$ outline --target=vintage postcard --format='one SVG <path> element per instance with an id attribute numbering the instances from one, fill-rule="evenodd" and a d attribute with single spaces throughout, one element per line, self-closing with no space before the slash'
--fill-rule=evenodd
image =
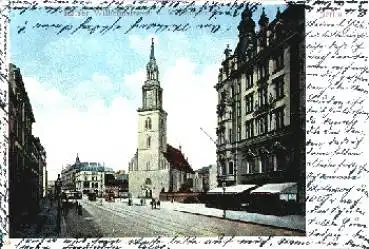
<path id="1" fill-rule="evenodd" d="M 15 8 L 10 11 L 9 115 L 10 237 L 96 237 L 187 236 L 254 235 L 305 236 L 305 12 L 304 5 L 240 3 L 220 8 L 225 13 L 214 13 L 186 4 L 187 9 L 172 3 L 146 2 L 103 7 L 83 7 L 31 9 Z"/>
<path id="2" fill-rule="evenodd" d="M 365 182 L 358 181 L 367 171 L 358 151 L 364 138 L 357 124 L 363 124 L 369 115 L 363 109 L 367 85 L 360 86 L 368 71 L 364 64 L 362 36 L 362 4 L 357 12 L 338 9 L 327 13 L 323 2 L 309 5 L 274 1 L 261 3 L 242 1 L 223 2 L 159 1 L 46 1 L 40 2 L 9 2 L 7 9 L 8 20 L 2 66 L 4 102 L 2 106 L 7 122 L 4 129 L 8 183 L 8 214 L 7 236 L 11 239 L 28 238 L 140 238 L 127 243 L 144 248 L 165 248 L 160 238 L 169 238 L 168 244 L 199 245 L 198 238 L 213 238 L 202 243 L 223 246 L 229 244 L 267 246 L 287 245 L 308 246 L 315 242 L 331 246 L 364 246 L 367 240 L 363 231 L 367 226 L 358 221 L 367 213 L 360 205 L 367 195 Z M 236 239 L 255 235 L 257 239 Z"/>

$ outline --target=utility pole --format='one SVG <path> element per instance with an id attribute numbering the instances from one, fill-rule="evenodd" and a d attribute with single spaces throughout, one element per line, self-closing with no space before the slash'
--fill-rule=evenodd
<path id="1" fill-rule="evenodd" d="M 200 126 L 200 130 L 212 141 L 215 145 L 217 145 L 216 141 L 202 128 Z"/>

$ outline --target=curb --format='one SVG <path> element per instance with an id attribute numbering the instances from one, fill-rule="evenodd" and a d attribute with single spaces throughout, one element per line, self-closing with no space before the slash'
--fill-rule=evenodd
<path id="1" fill-rule="evenodd" d="M 181 210 L 173 209 L 175 211 L 191 214 L 208 217 L 211 218 L 215 218 L 224 220 L 228 220 L 238 222 L 249 224 L 258 225 L 260 225 L 272 228 L 285 229 L 293 231 L 301 232 L 306 234 L 306 231 L 301 229 L 296 228 L 292 228 L 281 226 L 271 225 L 260 223 L 250 221 L 246 221 L 237 219 L 229 218 L 217 217 L 219 216 L 205 214 L 189 212 L 190 211 L 185 211 Z"/>

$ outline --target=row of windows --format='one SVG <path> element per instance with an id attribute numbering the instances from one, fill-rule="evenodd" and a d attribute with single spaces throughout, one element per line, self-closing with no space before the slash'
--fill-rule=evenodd
<path id="1" fill-rule="evenodd" d="M 234 175 L 234 166 L 233 162 L 229 162 L 227 166 L 223 161 L 222 166 L 222 175 Z M 227 171 L 227 167 L 228 165 L 228 169 Z"/>
<path id="2" fill-rule="evenodd" d="M 91 183 L 88 181 L 84 181 L 83 184 L 83 188 L 99 188 L 99 184 L 97 183 L 91 182 Z"/>
<path id="3" fill-rule="evenodd" d="M 149 149 L 151 148 L 151 136 L 147 135 L 146 138 L 146 148 Z M 163 134 L 160 139 L 161 140 L 160 142 L 163 148 L 165 148 L 165 138 Z"/>
<path id="4" fill-rule="evenodd" d="M 259 64 L 257 67 L 257 80 L 264 79 L 267 75 L 268 77 L 268 72 L 269 72 L 267 64 Z M 230 89 L 231 96 L 234 96 L 241 93 L 241 85 L 240 80 L 235 80 Z M 275 66 L 274 68 L 275 68 L 274 72 L 279 71 L 282 67 L 283 69 L 283 55 L 281 55 L 277 57 L 276 58 L 273 62 Z M 246 74 L 246 91 L 254 86 L 254 81 L 252 72 L 248 74 Z"/>
<path id="5" fill-rule="evenodd" d="M 147 119 L 146 117 L 145 124 L 145 129 L 147 130 L 151 130 L 152 128 L 152 121 L 150 117 L 148 117 Z M 164 121 L 162 118 L 160 121 L 160 127 L 161 129 L 165 129 L 164 125 Z"/>
<path id="6" fill-rule="evenodd" d="M 273 73 L 274 73 L 280 70 L 284 67 L 284 51 L 282 50 L 273 55 L 270 59 L 272 62 Z M 258 80 L 262 79 L 269 75 L 269 59 L 264 61 L 257 64 L 255 68 L 257 79 Z M 247 79 L 247 88 L 249 88 L 253 86 L 253 71 L 249 71 L 251 72 L 248 72 L 246 77 Z M 221 72 L 225 72 L 226 75 L 229 75 L 230 71 L 228 67 L 228 64 L 225 65 L 225 70 Z"/>
<path id="7" fill-rule="evenodd" d="M 285 96 L 284 93 L 284 82 L 283 77 L 278 77 L 277 79 L 273 80 L 274 90 L 274 97 L 271 92 L 268 100 L 268 87 L 266 86 L 262 87 L 257 90 L 257 100 L 258 101 L 254 102 L 254 93 L 252 92 L 245 96 L 245 103 L 246 109 L 245 107 L 246 112 L 244 113 L 248 114 L 252 113 L 254 110 L 254 108 L 261 108 L 268 104 L 270 102 L 275 100 L 275 101 L 279 100 Z M 241 106 L 239 101 L 236 101 L 235 104 L 236 114 L 238 117 L 241 116 Z M 231 114 L 231 118 L 233 118 L 233 111 Z M 226 95 L 222 93 L 222 96 Z"/>
<path id="8" fill-rule="evenodd" d="M 159 160 L 159 164 L 158 167 L 159 165 L 159 170 L 161 169 L 165 169 L 167 168 L 167 164 L 165 160 L 164 159 L 160 159 L 162 160 Z M 147 161 L 146 164 L 146 170 L 149 171 L 151 170 L 150 161 Z M 135 169 L 138 170 L 138 168 Z"/>
<path id="9" fill-rule="evenodd" d="M 287 166 L 287 158 L 286 154 L 280 153 L 275 153 L 275 154 L 259 156 L 246 160 L 246 172 L 250 174 L 256 173 L 271 172 L 275 171 L 276 170 L 282 170 L 286 168 Z M 221 162 L 221 175 L 234 175 L 235 171 L 234 167 L 234 163 L 231 161 L 226 164 L 225 162 Z"/>
<path id="10" fill-rule="evenodd" d="M 275 153 L 277 154 L 267 155 L 261 156 L 250 159 L 247 160 L 247 173 L 251 174 L 255 173 L 272 172 L 276 170 L 282 170 L 286 168 L 287 160 L 286 155 L 281 153 Z"/>
<path id="11" fill-rule="evenodd" d="M 275 109 L 270 115 L 266 114 L 254 119 L 249 120 L 245 122 L 246 139 L 254 137 L 254 132 L 256 127 L 256 134 L 261 135 L 266 133 L 270 130 L 277 130 L 281 129 L 285 126 L 284 119 L 284 109 L 283 107 Z M 234 142 L 234 138 L 233 129 L 229 127 L 228 132 L 228 140 L 230 143 Z M 237 126 L 237 131 L 236 138 L 238 141 L 241 140 L 241 125 Z M 225 143 L 224 131 L 219 134 L 220 144 Z M 267 121 L 269 117 L 269 122 Z"/>

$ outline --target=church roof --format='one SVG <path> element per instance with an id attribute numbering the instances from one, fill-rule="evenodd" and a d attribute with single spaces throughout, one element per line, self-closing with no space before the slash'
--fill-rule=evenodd
<path id="1" fill-rule="evenodd" d="M 169 163 L 171 168 L 178 169 L 176 170 L 184 171 L 188 173 L 194 173 L 194 172 L 190 165 L 180 150 L 175 148 L 168 144 L 167 145 L 167 151 L 163 153 L 165 157 Z"/>

